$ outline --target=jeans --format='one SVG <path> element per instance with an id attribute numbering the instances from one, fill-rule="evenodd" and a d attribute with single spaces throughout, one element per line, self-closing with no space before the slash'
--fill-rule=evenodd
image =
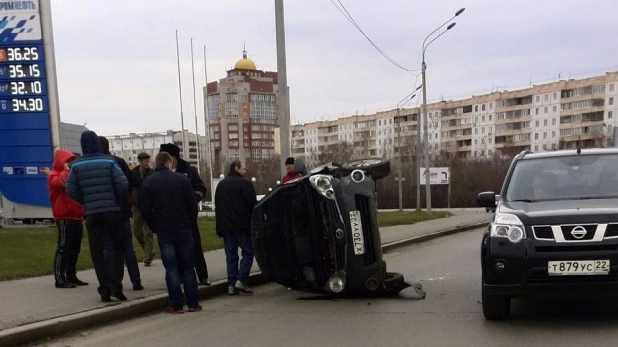
<path id="1" fill-rule="evenodd" d="M 150 229 L 146 224 L 144 220 L 138 207 L 134 206 L 132 210 L 133 216 L 133 225 L 132 227 L 135 237 L 142 248 L 144 252 L 143 260 L 145 264 L 151 264 L 154 256 L 153 240 L 154 241 L 153 233 Z"/>
<path id="2" fill-rule="evenodd" d="M 132 242 L 132 235 L 130 221 L 128 220 L 123 222 L 121 229 L 121 235 L 124 248 L 124 258 L 131 282 L 134 284 L 141 281 L 139 268 Z M 109 274 L 113 273 L 113 245 L 110 239 L 106 236 L 104 250 L 105 260 Z M 124 277 L 124 268 L 121 277 L 121 281 Z"/>
<path id="3" fill-rule="evenodd" d="M 199 299 L 196 274 L 194 269 L 195 263 L 195 257 L 193 239 L 190 229 L 171 232 L 158 232 L 157 236 L 159 247 L 161 251 L 161 258 L 166 271 L 166 276 L 165 276 L 168 292 L 170 307 L 179 309 L 183 307 L 183 293 L 181 289 L 181 276 L 184 286 L 184 293 L 189 307 L 194 307 L 198 305 Z"/>
<path id="4" fill-rule="evenodd" d="M 76 281 L 76 265 L 80 251 L 83 234 L 83 228 L 82 221 L 61 219 L 56 221 L 58 232 L 58 239 L 54 262 L 54 273 L 55 281 L 60 284 Z"/>
<path id="5" fill-rule="evenodd" d="M 227 267 L 228 285 L 233 286 L 238 280 L 243 284 L 247 285 L 249 275 L 253 262 L 253 246 L 251 236 L 249 233 L 226 233 L 224 236 L 224 246 L 225 250 Z M 239 265 L 239 261 L 238 250 L 239 246 L 241 250 L 242 258 Z"/>
<path id="6" fill-rule="evenodd" d="M 103 212 L 86 216 L 86 223 L 92 260 L 99 285 L 98 291 L 101 293 L 113 294 L 122 291 L 122 282 L 124 263 L 124 248 L 121 231 L 122 227 L 122 220 L 120 212 Z M 106 238 L 110 239 L 113 246 L 112 269 L 111 274 L 106 265 L 104 253 L 104 247 Z"/>

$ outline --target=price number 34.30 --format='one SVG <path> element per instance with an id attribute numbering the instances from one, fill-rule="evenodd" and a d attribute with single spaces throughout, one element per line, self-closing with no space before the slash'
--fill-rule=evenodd
<path id="1" fill-rule="evenodd" d="M 13 112 L 21 112 L 25 111 L 28 112 L 37 111 L 39 112 L 44 110 L 43 104 L 43 100 L 40 98 L 28 98 L 24 99 L 11 99 L 11 107 Z"/>

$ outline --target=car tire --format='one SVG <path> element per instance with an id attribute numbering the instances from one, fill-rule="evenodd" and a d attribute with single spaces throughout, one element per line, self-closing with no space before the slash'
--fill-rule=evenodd
<path id="1" fill-rule="evenodd" d="M 482 293 L 482 306 L 484 315 L 487 320 L 504 320 L 508 319 L 510 314 L 511 298 L 507 297 L 491 295 L 487 293 L 483 286 Z"/>
<path id="2" fill-rule="evenodd" d="M 390 161 L 385 159 L 379 158 L 364 158 L 366 159 L 361 159 L 350 162 L 341 166 L 341 170 L 345 171 L 350 173 L 355 170 L 362 170 L 366 172 L 375 180 L 381 179 L 386 177 L 390 175 L 391 168 L 390 167 Z"/>

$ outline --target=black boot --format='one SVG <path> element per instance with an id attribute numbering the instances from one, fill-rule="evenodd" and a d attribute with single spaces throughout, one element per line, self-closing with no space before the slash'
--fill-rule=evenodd
<path id="1" fill-rule="evenodd" d="M 56 281 L 55 283 L 55 287 L 58 288 L 73 288 L 77 287 L 77 285 L 73 283 L 68 281 L 60 282 Z"/>

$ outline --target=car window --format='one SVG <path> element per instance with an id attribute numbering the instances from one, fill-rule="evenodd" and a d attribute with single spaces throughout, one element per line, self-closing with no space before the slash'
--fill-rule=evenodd
<path id="1" fill-rule="evenodd" d="M 618 154 L 601 154 L 599 155 L 578 155 L 562 157 L 529 159 L 520 160 L 515 167 L 506 191 L 506 201 L 525 200 L 561 200 L 618 197 Z"/>

